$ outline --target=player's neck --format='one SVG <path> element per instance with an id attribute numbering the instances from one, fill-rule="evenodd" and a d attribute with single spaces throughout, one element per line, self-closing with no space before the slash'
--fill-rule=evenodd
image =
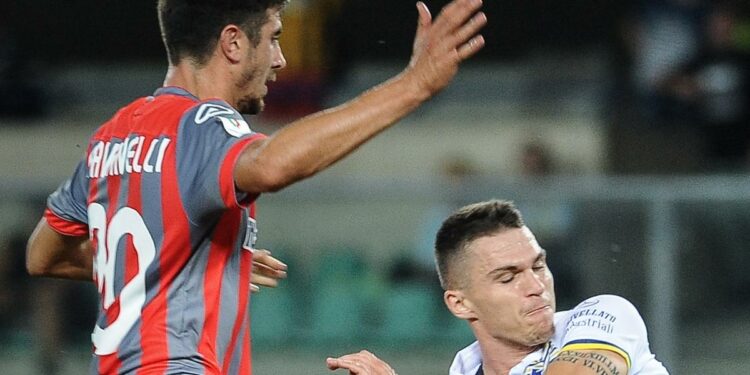
<path id="1" fill-rule="evenodd" d="M 164 81 L 163 86 L 174 86 L 182 88 L 201 100 L 214 99 L 218 98 L 226 101 L 232 104 L 234 99 L 230 91 L 226 85 L 228 81 L 222 77 L 222 72 L 218 71 L 210 65 L 198 67 L 188 61 L 184 61 L 176 65 L 170 65 Z"/>
<path id="2" fill-rule="evenodd" d="M 477 335 L 482 356 L 483 372 L 486 375 L 505 375 L 509 374 L 510 370 L 524 359 L 528 355 L 538 349 L 538 347 L 529 347 L 517 345 L 513 345 L 501 340 L 496 339 L 488 336 L 484 337 Z"/>

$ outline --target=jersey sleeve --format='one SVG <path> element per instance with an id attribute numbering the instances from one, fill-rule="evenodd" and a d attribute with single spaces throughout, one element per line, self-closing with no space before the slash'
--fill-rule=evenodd
<path id="1" fill-rule="evenodd" d="M 191 213 L 248 205 L 256 198 L 238 190 L 234 180 L 234 168 L 239 156 L 246 146 L 255 141 L 265 137 L 263 134 L 252 131 L 241 115 L 227 104 L 220 101 L 211 101 L 202 103 L 187 111 L 183 117 L 178 136 L 177 151 L 177 170 L 181 196 Z"/>
<path id="2" fill-rule="evenodd" d="M 64 235 L 75 236 L 82 236 L 88 234 L 87 204 L 87 186 L 86 167 L 83 160 L 77 166 L 72 176 L 66 181 L 54 192 L 48 197 L 45 218 L 49 226 L 56 231 Z"/>
<path id="3" fill-rule="evenodd" d="M 629 301 L 621 297 L 610 295 L 602 295 L 587 299 L 573 309 L 566 324 L 561 351 L 570 350 L 608 350 L 619 354 L 626 360 L 628 367 L 632 367 L 632 360 L 647 341 L 647 334 L 644 322 L 637 310 Z"/>

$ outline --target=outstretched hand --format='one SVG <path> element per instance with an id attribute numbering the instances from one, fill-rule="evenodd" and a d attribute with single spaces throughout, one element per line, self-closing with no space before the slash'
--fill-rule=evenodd
<path id="1" fill-rule="evenodd" d="M 279 279 L 286 278 L 287 265 L 272 256 L 270 251 L 263 249 L 257 249 L 253 250 L 252 261 L 252 265 L 251 282 L 250 287 L 252 292 L 256 292 L 260 290 L 259 286 L 272 287 L 277 287 Z"/>
<path id="2" fill-rule="evenodd" d="M 486 14 L 478 10 L 482 7 L 482 0 L 454 0 L 443 8 L 439 15 L 433 20 L 429 10 L 423 2 L 416 2 L 419 15 L 418 26 L 414 42 L 412 57 L 406 72 L 412 75 L 417 85 L 431 96 L 448 85 L 457 72 L 459 64 L 475 54 L 482 49 L 485 43 L 483 36 L 477 33 L 487 22 Z"/>
<path id="3" fill-rule="evenodd" d="M 326 360 L 327 366 L 330 370 L 345 369 L 349 371 L 349 375 L 397 375 L 395 371 L 385 362 L 380 359 L 370 352 L 365 350 L 363 350 L 357 353 L 354 353 L 335 358 L 327 358 Z"/>

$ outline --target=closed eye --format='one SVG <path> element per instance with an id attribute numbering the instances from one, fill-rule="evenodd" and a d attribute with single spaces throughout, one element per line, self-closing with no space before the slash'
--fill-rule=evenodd
<path id="1" fill-rule="evenodd" d="M 499 274 L 495 279 L 501 283 L 503 284 L 507 284 L 513 281 L 515 277 L 515 273 L 513 272 L 504 272 L 506 273 Z"/>
<path id="2" fill-rule="evenodd" d="M 532 264 L 532 269 L 535 271 L 539 271 L 545 269 L 547 265 L 546 264 L 546 252 L 542 251 L 536 259 L 533 265 Z"/>

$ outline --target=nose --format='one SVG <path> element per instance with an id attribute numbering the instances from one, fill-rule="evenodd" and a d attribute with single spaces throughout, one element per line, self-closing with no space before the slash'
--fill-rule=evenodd
<path id="1" fill-rule="evenodd" d="M 523 281 L 522 285 L 527 296 L 536 296 L 540 295 L 544 293 L 546 289 L 546 285 L 544 281 L 544 275 L 533 271 L 530 269 L 523 272 Z"/>
<path id="2" fill-rule="evenodd" d="M 278 47 L 275 51 L 274 57 L 272 61 L 272 69 L 275 70 L 279 70 L 284 68 L 287 64 L 287 62 L 283 54 L 281 47 Z"/>

